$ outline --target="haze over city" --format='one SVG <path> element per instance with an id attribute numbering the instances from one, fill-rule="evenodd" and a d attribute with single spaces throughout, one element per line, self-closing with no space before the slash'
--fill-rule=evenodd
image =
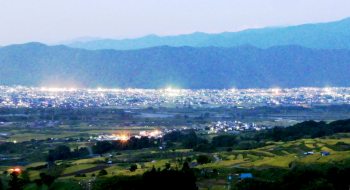
<path id="1" fill-rule="evenodd" d="M 350 2 L 346 0 L 263 0 L 248 0 L 244 1 L 238 0 L 170 0 L 166 1 L 156 0 L 132 0 L 128 1 L 116 0 L 105 0 L 101 1 L 91 0 L 62 0 L 58 1 L 34 0 L 10 0 L 0 0 L 0 46 L 37 41 L 50 44 L 55 44 L 78 39 L 82 40 L 100 38 L 111 38 L 116 39 L 140 37 L 152 34 L 161 35 L 176 35 L 197 32 L 215 33 L 240 31 L 245 29 L 267 27 L 296 25 L 310 23 L 328 22 L 350 17 L 349 9 Z"/>

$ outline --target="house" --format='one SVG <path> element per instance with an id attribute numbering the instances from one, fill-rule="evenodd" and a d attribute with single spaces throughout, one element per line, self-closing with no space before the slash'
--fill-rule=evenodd
<path id="1" fill-rule="evenodd" d="M 304 155 L 313 155 L 315 153 L 312 151 L 308 151 L 310 152 L 304 152 Z"/>
<path id="2" fill-rule="evenodd" d="M 252 173 L 241 173 L 239 176 L 240 181 L 241 180 L 248 179 L 254 178 L 253 177 Z"/>
<path id="3" fill-rule="evenodd" d="M 330 152 L 324 151 L 322 151 L 321 154 L 321 156 L 329 156 L 330 154 Z"/>

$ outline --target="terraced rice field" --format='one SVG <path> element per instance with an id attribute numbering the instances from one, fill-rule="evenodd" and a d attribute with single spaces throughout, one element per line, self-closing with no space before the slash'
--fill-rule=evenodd
<path id="1" fill-rule="evenodd" d="M 257 168 L 276 167 L 286 168 L 290 167 L 290 164 L 294 162 L 305 163 L 318 163 L 335 162 L 340 161 L 346 159 L 350 159 L 350 150 L 339 151 L 335 150 L 337 147 L 337 143 L 342 142 L 350 144 L 350 139 L 345 138 L 343 139 L 305 139 L 283 143 L 279 142 L 273 144 L 268 146 L 252 150 L 248 150 L 227 152 L 222 152 L 218 155 L 225 159 L 221 161 L 215 163 L 211 163 L 199 166 L 198 168 L 209 168 L 232 167 L 250 168 L 253 167 Z M 330 152 L 330 156 L 322 156 L 320 151 L 325 151 Z M 314 152 L 314 155 L 304 155 L 305 152 Z"/>

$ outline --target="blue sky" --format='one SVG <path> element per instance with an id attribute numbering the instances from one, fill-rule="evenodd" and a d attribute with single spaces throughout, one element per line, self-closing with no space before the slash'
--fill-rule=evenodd
<path id="1" fill-rule="evenodd" d="M 142 36 L 150 34 L 167 35 L 173 35 L 190 33 L 198 31 L 200 32 L 215 33 L 227 31 L 237 31 L 249 28 L 254 28 L 270 26 L 282 26 L 316 22 L 325 22 L 350 17 L 350 0 L 345 0 L 0 0 L 0 45 L 37 41 L 47 43 L 55 43 L 83 37 L 118 38 L 129 38 Z"/>

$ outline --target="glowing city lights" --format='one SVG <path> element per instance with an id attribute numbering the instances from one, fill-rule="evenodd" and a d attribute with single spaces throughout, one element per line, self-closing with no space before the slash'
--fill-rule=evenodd
<path id="1" fill-rule="evenodd" d="M 269 106 L 304 106 L 308 107 L 316 105 L 333 105 L 350 104 L 350 88 L 335 88 L 331 87 L 319 88 L 291 88 L 251 89 L 227 89 L 217 90 L 203 89 L 199 90 L 179 89 L 171 87 L 159 90 L 155 89 L 108 89 L 104 88 L 90 89 L 60 88 L 47 87 L 37 88 L 18 86 L 12 87 L 4 86 L 0 86 L 0 107 L 13 108 L 25 107 L 28 108 L 44 108 L 48 107 L 65 108 L 109 107 L 120 108 L 136 108 L 159 107 L 212 107 L 229 106 L 246 107 Z"/>
<path id="2" fill-rule="evenodd" d="M 130 135 L 130 133 L 129 132 L 125 132 L 110 134 L 99 135 L 99 136 L 95 138 L 91 137 L 92 138 L 99 141 L 118 141 L 127 142 L 130 138 L 134 137 L 135 138 L 140 138 L 144 137 L 149 138 L 162 138 L 164 133 L 163 131 L 156 129 L 155 130 L 147 131 L 140 131 L 139 134 Z"/>
<path id="3" fill-rule="evenodd" d="M 172 87 L 166 87 L 168 88 L 164 89 L 164 95 L 170 97 L 176 97 L 181 95 L 181 89 L 177 89 Z"/>
<path id="4" fill-rule="evenodd" d="M 110 141 L 120 141 L 125 142 L 129 140 L 130 139 L 130 135 L 128 133 L 122 132 L 124 133 L 117 133 L 111 134 L 99 135 L 96 139 L 96 140 L 101 141 L 107 140 Z"/>

